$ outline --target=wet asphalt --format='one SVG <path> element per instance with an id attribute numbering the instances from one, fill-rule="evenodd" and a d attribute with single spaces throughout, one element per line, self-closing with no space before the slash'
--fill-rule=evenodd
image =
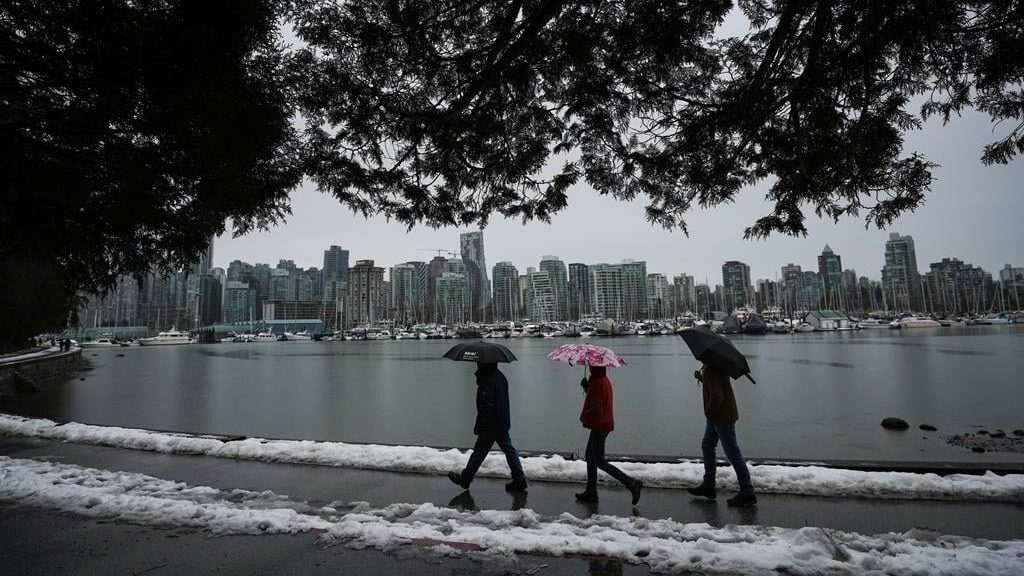
<path id="1" fill-rule="evenodd" d="M 504 490 L 504 479 L 477 478 L 467 492 L 454 485 L 446 477 L 301 465 L 254 462 L 198 456 L 175 455 L 0 436 L 0 454 L 15 458 L 50 459 L 65 463 L 110 470 L 138 472 L 166 479 L 225 489 L 266 490 L 317 506 L 335 502 L 367 501 L 375 508 L 398 502 L 441 504 L 473 509 L 507 509 L 530 508 L 545 516 L 567 512 L 577 516 L 604 514 L 724 525 L 749 524 L 794 528 L 817 526 L 868 534 L 905 531 L 917 527 L 933 529 L 942 533 L 1001 540 L 1024 538 L 1023 504 L 838 498 L 760 494 L 757 508 L 737 509 L 726 507 L 724 493 L 715 501 L 694 498 L 679 489 L 645 489 L 640 503 L 634 509 L 624 488 L 600 485 L 600 503 L 586 506 L 573 500 L 580 484 L 533 482 L 525 495 L 511 495 Z M 315 534 L 213 537 L 201 531 L 181 529 L 167 530 L 107 522 L 0 501 L 0 551 L 4 575 L 51 574 L 389 574 L 404 572 L 412 574 L 647 574 L 645 567 L 591 559 L 557 558 L 521 555 L 515 564 L 436 556 L 426 548 L 404 547 L 387 552 L 349 549 L 343 546 L 319 547 Z"/>

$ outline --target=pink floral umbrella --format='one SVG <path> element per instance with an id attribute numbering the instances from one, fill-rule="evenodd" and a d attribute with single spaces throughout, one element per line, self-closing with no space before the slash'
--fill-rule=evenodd
<path id="1" fill-rule="evenodd" d="M 613 367 L 626 366 L 625 360 L 611 349 L 599 345 L 570 343 L 558 347 L 547 355 L 550 360 L 565 362 L 571 365 L 579 365 Z"/>

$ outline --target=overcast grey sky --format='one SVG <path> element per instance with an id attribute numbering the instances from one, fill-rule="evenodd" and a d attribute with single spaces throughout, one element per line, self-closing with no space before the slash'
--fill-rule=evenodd
<path id="1" fill-rule="evenodd" d="M 689 213 L 690 236 L 664 230 L 646 223 L 643 200 L 627 203 L 599 195 L 583 183 L 570 191 L 569 206 L 548 224 L 495 218 L 483 233 L 488 269 L 500 261 L 511 261 L 523 274 L 528 266 L 538 266 L 542 255 L 556 255 L 566 262 L 615 263 L 627 258 L 646 261 L 648 273 L 660 272 L 670 277 L 684 272 L 720 284 L 722 262 L 737 259 L 750 265 L 752 278 L 777 278 L 781 266 L 790 262 L 816 270 L 817 256 L 827 242 L 842 259 L 844 268 L 853 268 L 861 275 L 879 279 L 888 231 L 865 230 L 863 220 L 846 219 L 838 224 L 809 215 L 807 238 L 775 236 L 765 241 L 747 241 L 742 238 L 743 229 L 769 210 L 764 187 L 745 190 L 733 204 Z M 889 230 L 914 237 L 920 271 L 944 257 L 956 257 L 989 270 L 998 278 L 998 269 L 1005 265 L 1024 266 L 1024 195 L 1020 194 L 1024 177 L 1024 160 L 1019 159 L 1009 165 L 985 167 L 978 160 L 982 146 L 992 138 L 992 128 L 984 117 L 972 112 L 944 127 L 933 121 L 922 130 L 908 135 L 905 151 L 918 150 L 938 164 L 931 193 L 922 209 L 900 218 Z M 225 267 L 234 259 L 275 264 L 281 259 L 292 259 L 301 267 L 322 266 L 323 251 L 334 243 L 350 251 L 350 260 L 369 259 L 386 268 L 405 261 L 431 259 L 431 249 L 459 250 L 458 234 L 471 228 L 432 229 L 422 225 L 407 233 L 403 226 L 380 218 L 365 219 L 344 209 L 338 202 L 307 184 L 292 195 L 292 217 L 268 233 L 254 233 L 238 239 L 222 236 L 215 243 L 215 265 Z"/>

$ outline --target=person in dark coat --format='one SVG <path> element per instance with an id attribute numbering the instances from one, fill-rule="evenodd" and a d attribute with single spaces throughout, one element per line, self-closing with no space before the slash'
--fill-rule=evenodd
<path id="1" fill-rule="evenodd" d="M 701 445 L 705 472 L 701 485 L 687 489 L 691 494 L 712 499 L 716 498 L 716 469 L 717 463 L 716 448 L 720 439 L 726 456 L 734 468 L 739 486 L 739 493 L 726 501 L 729 506 L 747 507 L 755 505 L 757 501 L 752 484 L 750 473 L 737 442 L 735 428 L 735 423 L 738 419 L 738 409 L 729 378 L 705 362 L 700 370 L 695 372 L 695 376 L 702 384 L 702 392 L 706 422 L 705 432 Z"/>
<path id="2" fill-rule="evenodd" d="M 476 397 L 477 415 L 474 428 L 477 439 L 466 467 L 460 472 L 451 472 L 447 475 L 451 481 L 465 489 L 469 487 L 477 471 L 495 442 L 505 455 L 511 473 L 512 481 L 506 484 L 506 490 L 513 491 L 527 490 L 527 483 L 519 456 L 510 439 L 510 406 L 508 392 L 508 382 L 504 375 L 499 371 L 496 363 L 478 363 L 476 373 L 477 392 Z"/>
<path id="3" fill-rule="evenodd" d="M 580 420 L 584 427 L 590 430 L 585 456 L 587 467 L 587 483 L 584 491 L 575 495 L 577 500 L 585 502 L 598 502 L 597 487 L 597 469 L 603 470 L 624 485 L 631 493 L 633 506 L 638 503 L 643 485 L 642 481 L 631 477 L 607 461 L 605 454 L 606 437 L 614 430 L 613 405 L 613 391 L 611 382 L 606 375 L 606 367 L 589 366 L 590 378 L 580 382 L 586 393 Z"/>

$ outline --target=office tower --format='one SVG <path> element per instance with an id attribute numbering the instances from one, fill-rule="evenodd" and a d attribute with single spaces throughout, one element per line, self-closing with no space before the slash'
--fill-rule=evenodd
<path id="1" fill-rule="evenodd" d="M 415 324 L 424 320 L 425 278 L 426 263 L 414 261 L 396 265 L 391 269 L 390 276 L 392 306 L 395 320 L 400 323 L 406 325 Z"/>
<path id="2" fill-rule="evenodd" d="M 922 291 L 913 238 L 909 236 L 902 236 L 897 233 L 890 233 L 889 238 L 885 246 L 885 265 L 882 270 L 882 280 L 884 295 L 890 310 L 899 311 L 922 311 Z"/>
<path id="3" fill-rule="evenodd" d="M 487 277 L 482 231 L 464 233 L 460 235 L 461 256 L 466 268 L 466 273 L 468 278 L 470 295 L 469 300 L 470 316 L 467 320 L 478 322 L 483 322 L 487 320 L 487 311 L 490 305 L 490 284 Z"/>
<path id="4" fill-rule="evenodd" d="M 727 261 L 722 265 L 723 283 L 723 303 L 724 311 L 728 314 L 740 307 L 748 305 L 750 300 L 749 295 L 751 283 L 749 266 L 744 263 L 736 261 Z"/>
<path id="5" fill-rule="evenodd" d="M 493 267 L 492 274 L 494 321 L 513 321 L 519 318 L 518 293 L 518 271 L 512 263 L 507 261 L 498 263 Z"/>
<path id="6" fill-rule="evenodd" d="M 826 244 L 822 252 L 818 257 L 818 272 L 823 284 L 824 304 L 824 309 L 842 309 L 843 276 L 840 256 L 835 254 L 830 247 Z"/>
<path id="7" fill-rule="evenodd" d="M 439 275 L 435 280 L 435 312 L 439 322 L 449 324 L 467 322 L 471 308 L 470 298 L 471 294 L 470 281 L 465 264 L 461 259 L 452 259 L 445 261 Z"/>
<path id="8" fill-rule="evenodd" d="M 587 265 L 582 263 L 570 263 L 568 267 L 568 273 L 569 277 L 568 284 L 569 293 L 568 308 L 568 318 L 579 320 L 591 314 L 591 290 L 590 276 Z"/>
<path id="9" fill-rule="evenodd" d="M 540 263 L 540 270 L 548 273 L 553 299 L 553 320 L 558 320 L 560 321 L 568 319 L 569 299 L 569 294 L 567 272 L 565 264 L 555 256 L 544 255 Z"/>

